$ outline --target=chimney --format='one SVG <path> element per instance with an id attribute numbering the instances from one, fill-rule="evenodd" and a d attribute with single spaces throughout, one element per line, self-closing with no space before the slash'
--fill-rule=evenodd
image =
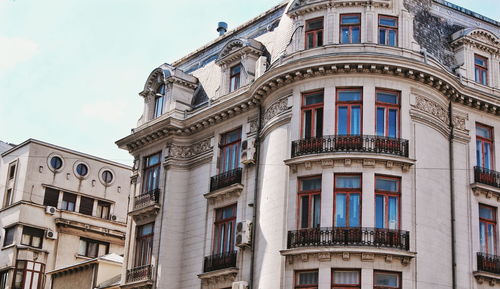
<path id="1" fill-rule="evenodd" d="M 228 24 L 224 22 L 218 22 L 218 26 L 217 31 L 219 32 L 219 36 L 222 36 L 223 35 L 227 32 Z"/>

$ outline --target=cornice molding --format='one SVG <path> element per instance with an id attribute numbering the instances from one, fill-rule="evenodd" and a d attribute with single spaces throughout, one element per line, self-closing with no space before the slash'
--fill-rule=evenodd
<path id="1" fill-rule="evenodd" d="M 167 145 L 165 160 L 164 165 L 167 166 L 177 165 L 180 166 L 191 166 L 195 164 L 211 158 L 213 152 L 214 142 L 213 137 L 209 137 L 190 145 L 178 144 L 171 143 Z"/>
<path id="2" fill-rule="evenodd" d="M 317 11 L 322 10 L 333 7 L 333 8 L 346 7 L 364 7 L 387 8 L 391 8 L 391 0 L 332 0 L 328 1 L 308 0 L 295 0 L 290 6 L 290 8 L 287 12 L 288 15 L 293 18 L 310 13 Z"/>
<path id="3" fill-rule="evenodd" d="M 483 29 L 477 28 L 472 29 L 470 28 L 459 31 L 452 36 L 453 40 L 451 44 L 453 48 L 458 48 L 463 45 L 468 45 L 476 48 L 483 51 L 496 55 L 500 55 L 500 39 L 494 34 L 489 31 Z"/>

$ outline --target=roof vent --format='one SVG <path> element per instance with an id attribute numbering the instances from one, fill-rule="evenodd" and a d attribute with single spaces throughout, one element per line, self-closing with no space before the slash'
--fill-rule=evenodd
<path id="1" fill-rule="evenodd" d="M 219 32 L 219 36 L 221 36 L 227 32 L 228 24 L 225 22 L 218 22 L 218 26 L 217 31 Z"/>

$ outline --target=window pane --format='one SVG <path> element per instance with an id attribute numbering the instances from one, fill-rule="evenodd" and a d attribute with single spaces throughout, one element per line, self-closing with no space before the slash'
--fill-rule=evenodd
<path id="1" fill-rule="evenodd" d="M 307 31 L 311 30 L 315 30 L 323 28 L 323 18 L 320 18 L 315 20 L 309 21 L 307 21 Z"/>
<path id="2" fill-rule="evenodd" d="M 30 271 L 25 271 L 24 288 L 25 289 L 30 289 L 32 280 L 32 272 Z"/>
<path id="3" fill-rule="evenodd" d="M 6 246 L 12 244 L 14 242 L 15 228 L 16 227 L 12 227 L 10 228 L 6 228 L 5 231 L 4 244 L 2 245 Z"/>
<path id="4" fill-rule="evenodd" d="M 399 102 L 399 98 L 397 94 L 393 93 L 378 92 L 376 96 L 376 101 L 379 102 L 387 103 L 392 104 L 398 104 Z"/>
<path id="5" fill-rule="evenodd" d="M 396 138 L 397 136 L 397 124 L 398 126 L 397 115 L 398 111 L 394 109 L 390 109 L 389 112 L 389 122 L 388 127 L 389 125 L 388 135 L 389 137 Z"/>
<path id="6" fill-rule="evenodd" d="M 396 46 L 397 44 L 397 31 L 393 30 L 390 30 L 389 33 L 389 40 L 388 45 L 392 46 Z"/>
<path id="7" fill-rule="evenodd" d="M 94 199 L 82 196 L 80 200 L 80 205 L 79 212 L 83 214 L 90 215 L 92 216 Z"/>
<path id="8" fill-rule="evenodd" d="M 341 135 L 347 135 L 347 125 L 348 121 L 347 116 L 347 107 L 339 107 L 338 110 L 338 134 Z"/>
<path id="9" fill-rule="evenodd" d="M 316 41 L 317 45 L 315 46 L 322 46 L 323 44 L 323 35 L 322 31 L 319 31 L 315 34 L 317 34 L 317 43 Z"/>
<path id="10" fill-rule="evenodd" d="M 384 45 L 386 44 L 385 35 L 386 37 L 386 30 L 384 29 L 379 29 L 379 44 Z"/>
<path id="11" fill-rule="evenodd" d="M 241 69 L 241 65 L 237 65 L 231 68 L 231 75 L 234 75 L 240 73 Z"/>
<path id="12" fill-rule="evenodd" d="M 349 28 L 342 28 L 341 31 L 341 43 L 349 43 L 350 41 L 349 36 L 350 32 L 349 34 Z"/>
<path id="13" fill-rule="evenodd" d="M 385 199 L 383 195 L 376 195 L 376 228 L 385 228 L 385 208 L 384 199 Z"/>
<path id="14" fill-rule="evenodd" d="M 485 59 L 484 59 L 480 57 L 476 56 L 475 59 L 475 64 L 478 65 L 485 67 L 486 66 L 486 62 Z"/>
<path id="15" fill-rule="evenodd" d="M 375 285 L 378 286 L 384 286 L 399 287 L 398 277 L 399 276 L 395 274 L 385 273 L 376 272 L 375 275 Z"/>
<path id="16" fill-rule="evenodd" d="M 479 205 L 479 214 L 480 218 L 486 219 L 489 220 L 495 220 L 494 211 L 493 209 L 489 207 Z"/>
<path id="17" fill-rule="evenodd" d="M 384 136 L 385 134 L 385 108 L 380 107 L 378 108 L 377 109 L 376 130 L 378 136 Z"/>
<path id="18" fill-rule="evenodd" d="M 353 101 L 361 101 L 361 92 L 358 90 L 354 90 L 356 91 L 340 91 L 338 94 L 338 101 L 344 101 L 342 102 Z"/>
<path id="19" fill-rule="evenodd" d="M 313 136 L 311 135 L 312 121 L 312 111 L 310 110 L 308 110 L 304 112 L 304 136 L 305 138 L 309 138 Z"/>
<path id="20" fill-rule="evenodd" d="M 496 241 L 495 234 L 496 234 L 495 229 L 495 225 L 491 224 L 488 224 L 487 228 L 488 230 L 488 253 L 494 255 L 496 255 L 496 248 L 495 239 Z"/>
<path id="21" fill-rule="evenodd" d="M 317 285 L 318 283 L 318 272 L 302 272 L 300 274 L 299 272 L 298 284 L 296 285 Z"/>
<path id="22" fill-rule="evenodd" d="M 360 218 L 359 220 L 360 212 L 360 195 L 358 194 L 350 194 L 350 198 L 349 203 L 350 207 L 349 210 L 349 226 L 352 227 L 359 227 L 360 225 Z"/>
<path id="23" fill-rule="evenodd" d="M 388 211 L 388 215 L 389 229 L 398 229 L 398 198 L 396 197 L 389 197 Z"/>
<path id="24" fill-rule="evenodd" d="M 314 33 L 308 33 L 307 36 L 307 48 L 313 48 L 314 46 Z"/>
<path id="25" fill-rule="evenodd" d="M 309 226 L 308 220 L 309 212 L 309 198 L 308 196 L 304 196 L 302 197 L 301 198 L 301 228 L 308 228 Z"/>
<path id="26" fill-rule="evenodd" d="M 398 182 L 397 180 L 389 179 L 378 177 L 376 180 L 376 190 L 388 191 L 393 192 L 398 192 Z"/>
<path id="27" fill-rule="evenodd" d="M 334 271 L 333 274 L 333 281 L 332 283 L 336 285 L 360 285 L 360 276 L 359 271 Z"/>
<path id="28" fill-rule="evenodd" d="M 351 116 L 351 129 L 350 134 L 353 135 L 359 135 L 361 131 L 361 112 L 360 114 L 361 109 L 358 105 L 357 107 L 352 107 Z"/>
<path id="29" fill-rule="evenodd" d="M 48 206 L 57 207 L 58 203 L 59 193 L 59 191 L 51 188 L 46 188 L 45 191 L 44 201 L 43 205 L 46 206 Z"/>
<path id="30" fill-rule="evenodd" d="M 341 15 L 341 24 L 359 24 L 360 22 L 360 16 L 358 15 Z"/>
<path id="31" fill-rule="evenodd" d="M 93 242 L 89 242 L 87 243 L 88 249 L 88 257 L 97 257 L 98 247 L 98 243 Z"/>
<path id="32" fill-rule="evenodd" d="M 85 256 L 86 252 L 86 244 L 87 244 L 85 240 L 80 239 L 79 248 L 78 254 L 82 256 Z"/>
<path id="33" fill-rule="evenodd" d="M 320 195 L 314 195 L 313 198 L 313 214 L 314 212 L 313 219 L 313 227 L 315 228 L 320 227 L 321 208 L 321 199 Z"/>
<path id="34" fill-rule="evenodd" d="M 360 28 L 358 27 L 353 27 L 352 30 L 352 43 L 360 43 Z"/>
<path id="35" fill-rule="evenodd" d="M 488 169 L 492 168 L 491 167 L 491 156 L 490 152 L 491 150 L 491 146 L 490 144 L 485 142 L 484 145 L 484 167 Z"/>
<path id="36" fill-rule="evenodd" d="M 41 238 L 38 236 L 33 236 L 32 239 L 32 246 L 35 247 L 41 247 Z"/>
<path id="37" fill-rule="evenodd" d="M 324 99 L 324 97 L 323 92 L 319 92 L 317 93 L 305 95 L 305 105 L 311 105 L 316 104 L 323 103 Z"/>
<path id="38" fill-rule="evenodd" d="M 485 253 L 487 252 L 486 247 L 486 224 L 482 222 L 480 222 L 480 248 L 481 252 Z"/>
<path id="39" fill-rule="evenodd" d="M 322 137 L 323 133 L 323 110 L 324 109 L 320 108 L 316 110 L 316 120 L 315 124 L 316 131 L 315 129 L 316 137 Z"/>
<path id="40" fill-rule="evenodd" d="M 482 142 L 478 140 L 476 142 L 476 154 L 477 166 L 482 167 L 483 167 L 483 163 L 482 156 L 483 156 L 482 149 Z"/>
<path id="41" fill-rule="evenodd" d="M 336 198 L 335 219 L 335 226 L 340 227 L 345 227 L 346 225 L 346 210 L 345 212 L 346 204 L 346 194 L 344 194 L 340 193 L 336 194 Z"/>
<path id="42" fill-rule="evenodd" d="M 304 179 L 301 181 L 302 185 L 302 191 L 308 191 L 321 190 L 321 178 L 316 178 L 312 179 Z"/>
<path id="43" fill-rule="evenodd" d="M 358 176 L 336 176 L 336 188 L 346 188 L 351 189 L 356 188 L 360 188 L 360 177 Z"/>
<path id="44" fill-rule="evenodd" d="M 380 25 L 386 26 L 397 27 L 397 19 L 385 17 L 380 17 L 379 22 Z"/>
<path id="45" fill-rule="evenodd" d="M 24 245 L 30 245 L 31 236 L 27 234 L 24 234 L 23 232 L 22 237 L 21 243 Z"/>
<path id="46" fill-rule="evenodd" d="M 487 139 L 491 139 L 491 130 L 485 127 L 480 126 L 476 126 L 476 135 Z"/>

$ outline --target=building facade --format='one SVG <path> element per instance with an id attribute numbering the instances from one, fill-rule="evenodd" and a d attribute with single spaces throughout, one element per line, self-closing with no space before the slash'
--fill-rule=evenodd
<path id="1" fill-rule="evenodd" d="M 46 272 L 98 257 L 110 253 L 123 254 L 127 219 L 127 207 L 130 185 L 130 167 L 117 163 L 33 139 L 29 139 L 1 154 L 0 173 L 0 199 L 1 203 L 0 216 L 0 289 L 33 289 L 52 288 L 51 276 L 46 276 Z"/>
<path id="2" fill-rule="evenodd" d="M 132 134 L 118 141 L 118 146 L 129 151 L 135 158 L 133 171 L 122 288 L 285 289 L 367 288 L 441 289 L 500 288 L 500 266 L 498 248 L 498 208 L 500 197 L 500 174 L 494 170 L 500 164 L 495 147 L 500 134 L 500 23 L 442 0 L 291 0 L 280 4 L 172 64 L 163 64 L 151 72 L 140 95 L 144 100 L 144 112 Z"/>

